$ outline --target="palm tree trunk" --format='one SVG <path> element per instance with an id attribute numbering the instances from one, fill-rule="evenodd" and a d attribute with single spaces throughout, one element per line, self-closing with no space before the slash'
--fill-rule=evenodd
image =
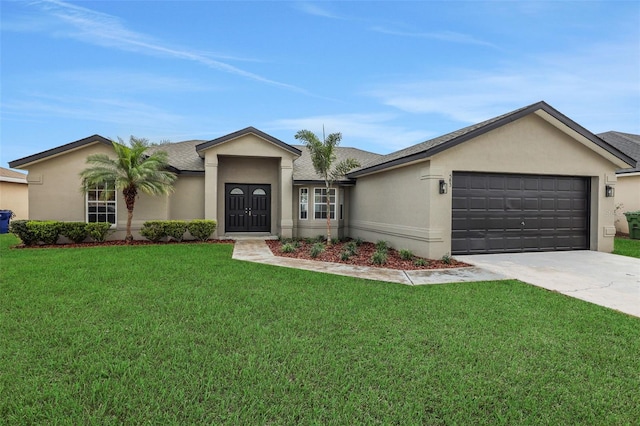
<path id="1" fill-rule="evenodd" d="M 332 243 L 331 238 L 331 225 L 330 204 L 331 206 L 330 199 L 330 187 L 329 184 L 326 188 L 326 204 L 327 214 L 326 218 L 327 222 L 327 246 L 331 246 Z"/>
<path id="2" fill-rule="evenodd" d="M 133 215 L 133 209 L 128 209 L 127 223 L 126 226 L 126 232 L 125 241 L 130 244 L 133 240 L 132 232 L 131 231 L 131 227 Z"/>

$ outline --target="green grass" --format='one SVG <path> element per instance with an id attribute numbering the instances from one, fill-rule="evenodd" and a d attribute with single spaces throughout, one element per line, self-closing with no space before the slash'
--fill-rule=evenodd
<path id="1" fill-rule="evenodd" d="M 635 424 L 640 415 L 637 397 L 640 386 L 640 319 L 514 281 L 506 281 L 411 287 L 230 260 L 232 246 L 204 244 L 63 249 L 6 249 L 16 240 L 6 235 L 0 237 L 0 424 L 530 424 Z"/>
<path id="2" fill-rule="evenodd" d="M 640 258 L 640 240 L 633 239 L 619 238 L 615 238 L 614 247 L 613 253 L 617 254 L 631 257 Z"/>

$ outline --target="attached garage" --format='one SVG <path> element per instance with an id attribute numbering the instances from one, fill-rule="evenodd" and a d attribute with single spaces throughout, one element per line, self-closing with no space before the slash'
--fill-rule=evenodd
<path id="1" fill-rule="evenodd" d="M 545 103 L 540 102 L 387 155 L 348 176 L 357 179 L 353 194 L 350 224 L 351 236 L 375 241 L 381 239 L 388 241 L 394 248 L 405 248 L 425 257 L 438 258 L 447 255 L 575 250 L 612 251 L 616 231 L 614 225 L 616 169 L 635 164 L 634 160 Z"/>
<path id="2" fill-rule="evenodd" d="M 589 210 L 590 180 L 584 177 L 483 173 L 453 172 L 452 187 L 452 254 L 500 253 L 589 249 Z"/>

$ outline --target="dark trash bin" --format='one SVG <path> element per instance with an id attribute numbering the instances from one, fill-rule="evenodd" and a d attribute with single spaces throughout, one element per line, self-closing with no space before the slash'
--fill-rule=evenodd
<path id="1" fill-rule="evenodd" d="M 9 223 L 13 213 L 11 210 L 0 210 L 0 234 L 5 234 L 9 232 Z"/>
<path id="2" fill-rule="evenodd" d="M 633 212 L 628 212 L 624 213 L 626 217 L 628 223 L 629 231 L 629 237 L 632 239 L 640 239 L 640 211 Z"/>

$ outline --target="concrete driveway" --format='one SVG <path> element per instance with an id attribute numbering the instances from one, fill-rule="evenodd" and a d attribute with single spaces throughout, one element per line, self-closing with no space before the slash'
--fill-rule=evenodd
<path id="1" fill-rule="evenodd" d="M 516 279 L 573 297 L 640 317 L 640 259 L 593 251 L 568 251 L 562 252 L 499 254 L 456 256 L 456 259 L 507 277 Z"/>

